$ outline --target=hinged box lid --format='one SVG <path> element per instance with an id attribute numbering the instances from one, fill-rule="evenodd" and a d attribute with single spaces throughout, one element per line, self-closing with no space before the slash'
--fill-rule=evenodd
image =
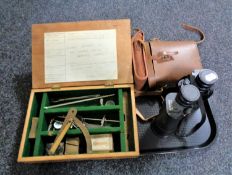
<path id="1" fill-rule="evenodd" d="M 131 84 L 133 83 L 132 66 L 131 39 L 131 28 L 129 19 L 123 19 L 119 20 L 111 20 L 89 21 L 61 23 L 39 24 L 34 24 L 32 27 L 32 89 L 43 88 L 51 88 L 68 87 L 79 86 L 102 85 Z M 73 81 L 72 78 L 67 81 L 56 82 L 57 74 L 54 80 L 52 74 L 58 71 L 62 77 L 63 75 L 63 65 L 59 68 L 50 66 L 51 65 L 61 66 L 57 63 L 63 64 L 61 58 L 62 59 L 70 55 L 69 50 L 59 50 L 59 42 L 61 41 L 59 37 L 64 34 L 64 44 L 67 40 L 67 35 L 72 41 L 72 37 L 79 36 L 75 39 L 80 39 L 86 44 L 82 46 L 88 50 L 88 42 L 84 37 L 89 35 L 83 31 L 89 32 L 92 37 L 95 31 L 98 36 L 105 37 L 106 39 L 105 45 L 107 45 L 107 41 L 110 45 L 111 38 L 107 40 L 107 36 L 112 37 L 116 36 L 112 41 L 116 41 L 112 47 L 116 46 L 115 52 L 117 75 L 113 75 L 114 78 L 107 80 L 105 75 L 112 74 L 112 68 L 107 65 L 107 61 L 110 62 L 109 59 L 115 55 L 110 55 L 108 61 L 105 54 L 105 64 L 101 65 L 105 70 L 109 70 L 109 72 L 106 71 L 104 76 L 102 70 L 98 73 L 104 77 L 104 80 L 91 80 L 86 81 L 82 79 L 86 75 L 78 74 L 79 72 L 78 62 L 75 63 L 78 68 L 73 67 L 72 62 L 77 60 L 69 60 L 68 71 L 69 71 L 70 66 L 73 71 L 78 70 L 77 73 L 78 80 L 81 79 L 81 81 Z M 77 52 L 78 58 L 79 60 L 83 50 L 72 49 L 71 51 Z M 50 52 L 53 48 L 54 45 L 56 53 L 60 52 L 61 57 L 54 55 L 54 50 Z M 103 59 L 95 53 L 96 56 L 91 56 L 90 60 L 94 60 L 96 58 Z M 73 46 L 79 45 L 78 40 L 75 40 L 69 48 Z M 97 38 L 94 38 L 95 45 L 97 46 L 96 51 L 99 50 L 99 46 L 96 45 Z M 45 69 L 45 53 L 47 60 Z M 90 61 L 90 64 L 94 65 L 95 61 Z M 106 49 L 107 53 L 112 53 L 110 50 Z M 90 42 L 90 47 L 94 46 Z M 56 43 L 56 34 L 58 38 Z M 100 45 L 102 40 L 98 41 Z M 93 68 L 97 70 L 97 66 Z M 47 72 L 45 77 L 45 71 Z M 93 47 L 91 51 L 93 51 Z"/>

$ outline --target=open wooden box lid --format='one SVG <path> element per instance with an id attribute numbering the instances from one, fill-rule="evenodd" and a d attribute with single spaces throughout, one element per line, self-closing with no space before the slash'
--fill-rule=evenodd
<path id="1" fill-rule="evenodd" d="M 120 20 L 109 20 L 93 21 L 89 21 L 61 23 L 39 24 L 34 24 L 32 27 L 32 89 L 42 88 L 63 87 L 83 86 L 98 85 L 105 85 L 114 84 L 112 85 L 121 84 L 133 84 L 132 65 L 131 40 L 131 28 L 129 19 L 124 19 Z M 117 75 L 117 79 L 107 80 L 81 81 L 63 82 L 59 82 L 45 83 L 45 33 L 56 32 L 62 32 L 83 31 L 112 30 L 112 29 L 116 31 L 116 43 Z"/>

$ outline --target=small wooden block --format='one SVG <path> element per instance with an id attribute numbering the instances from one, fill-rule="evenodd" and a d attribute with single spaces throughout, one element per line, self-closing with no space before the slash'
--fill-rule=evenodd
<path id="1" fill-rule="evenodd" d="M 112 134 L 99 134 L 97 135 L 91 135 L 92 149 L 93 152 L 113 152 L 114 150 L 113 143 L 113 139 Z"/>
<path id="2" fill-rule="evenodd" d="M 79 138 L 77 137 L 73 138 L 66 138 L 65 151 L 65 155 L 75 154 L 79 154 Z"/>
<path id="3" fill-rule="evenodd" d="M 36 137 L 36 133 L 38 121 L 38 117 L 33 117 L 32 119 L 31 130 L 30 128 L 29 138 L 31 139 Z"/>

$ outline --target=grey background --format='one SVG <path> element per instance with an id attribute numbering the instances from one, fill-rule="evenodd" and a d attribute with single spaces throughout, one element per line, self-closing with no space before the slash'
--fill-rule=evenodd
<path id="1" fill-rule="evenodd" d="M 232 28 L 232 0 L 226 0 L 215 1 L 207 0 L 198 1 L 186 0 L 176 0 L 122 1 L 102 1 L 92 0 L 75 1 L 71 0 L 61 1 L 52 0 L 36 1 L 28 0 L 14 1 L 0 0 L 0 131 L 1 135 L 0 144 L 0 174 L 148 174 L 232 174 L 232 121 L 231 117 L 232 110 L 231 106 L 232 98 L 231 70 L 232 62 L 231 56 L 232 50 L 231 44 Z M 205 42 L 199 47 L 202 60 L 204 67 L 215 70 L 219 74 L 220 80 L 217 84 L 214 95 L 210 101 L 215 118 L 218 125 L 218 137 L 216 141 L 210 148 L 193 152 L 162 155 L 152 155 L 135 159 L 115 160 L 93 161 L 84 161 L 65 163 L 42 164 L 30 165 L 20 164 L 16 163 L 17 157 L 31 86 L 31 25 L 34 23 L 40 23 L 103 19 L 114 19 L 117 18 L 130 18 L 132 22 L 132 28 L 140 27 L 144 30 L 147 39 L 154 37 L 158 37 L 165 40 L 188 39 L 198 39 L 198 36 L 189 32 L 182 30 L 179 24 L 183 22 L 198 26 L 204 30 L 207 38 Z"/>

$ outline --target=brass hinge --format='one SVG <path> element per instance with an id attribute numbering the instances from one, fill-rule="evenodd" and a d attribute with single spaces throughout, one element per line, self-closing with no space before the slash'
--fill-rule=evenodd
<path id="1" fill-rule="evenodd" d="M 106 87 L 114 87 L 114 85 L 113 81 L 106 81 L 105 84 Z"/>
<path id="2" fill-rule="evenodd" d="M 54 90 L 58 90 L 62 87 L 58 84 L 56 84 L 52 86 L 51 89 Z"/>

